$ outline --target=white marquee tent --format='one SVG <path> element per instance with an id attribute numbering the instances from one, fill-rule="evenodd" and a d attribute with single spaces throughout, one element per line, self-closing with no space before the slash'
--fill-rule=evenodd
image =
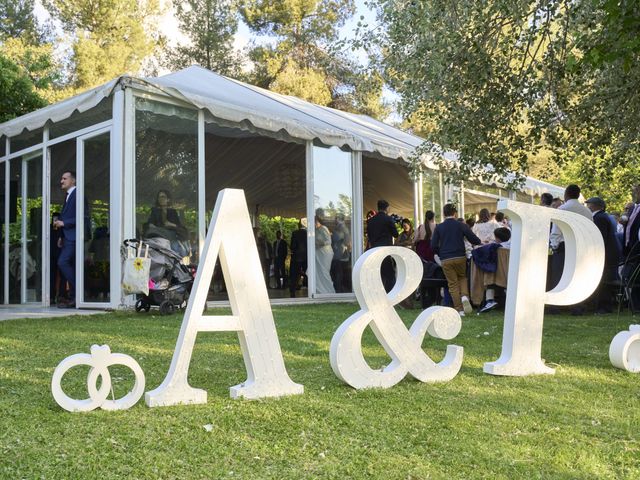
<path id="1" fill-rule="evenodd" d="M 422 182 L 410 181 L 406 160 L 423 139 L 374 119 L 313 104 L 227 78 L 194 65 L 179 72 L 155 78 L 123 76 L 84 93 L 0 125 L 0 177 L 5 225 L 3 241 L 0 295 L 3 303 L 40 302 L 47 306 L 54 301 L 55 267 L 48 262 L 53 253 L 50 219 L 61 202 L 56 180 L 62 168 L 78 170 L 79 191 L 92 214 L 83 245 L 78 245 L 77 290 L 80 306 L 117 306 L 121 303 L 119 248 L 122 239 L 143 234 L 158 189 L 169 189 L 189 230 L 193 261 L 197 259 L 198 246 L 202 246 L 208 214 L 221 187 L 244 188 L 251 213 L 312 218 L 318 206 L 327 211 L 347 213 L 351 221 L 354 260 L 363 251 L 363 214 L 380 198 L 386 198 L 397 213 L 418 218 L 423 208 L 440 209 L 443 202 L 454 198 L 454 190 L 446 189 L 436 171 Z M 545 190 L 556 196 L 563 193 L 558 187 L 528 178 L 522 192 L 507 192 L 494 188 L 469 190 L 461 200 L 471 205 L 490 204 L 502 195 L 530 201 Z M 91 291 L 95 279 L 86 270 L 100 255 L 108 264 L 108 285 Z M 315 287 L 314 262 L 309 259 L 309 296 L 323 296 Z M 314 250 L 314 227 L 310 221 L 308 251 Z M 103 238 L 103 254 L 96 253 L 98 238 Z"/>

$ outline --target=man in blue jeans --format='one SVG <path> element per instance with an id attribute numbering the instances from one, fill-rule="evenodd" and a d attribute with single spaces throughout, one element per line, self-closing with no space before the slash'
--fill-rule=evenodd
<path id="1" fill-rule="evenodd" d="M 62 302 L 58 304 L 58 308 L 75 308 L 75 287 L 76 283 L 75 270 L 76 226 L 76 179 L 75 172 L 69 171 L 65 171 L 62 175 L 60 182 L 61 188 L 66 194 L 65 202 L 59 217 L 54 223 L 54 227 L 63 231 L 57 245 L 61 248 L 57 264 L 60 272 L 64 280 L 69 283 L 70 289 L 68 302 Z"/>
<path id="2" fill-rule="evenodd" d="M 431 244 L 433 252 L 439 257 L 442 265 L 443 272 L 446 278 L 455 309 L 463 316 L 472 312 L 472 308 L 469 298 L 469 291 L 467 281 L 467 261 L 464 241 L 465 237 L 473 245 L 481 245 L 481 241 L 471 230 L 466 223 L 457 221 L 457 210 L 454 204 L 447 204 L 443 207 L 444 221 L 437 225 L 433 234 Z"/>

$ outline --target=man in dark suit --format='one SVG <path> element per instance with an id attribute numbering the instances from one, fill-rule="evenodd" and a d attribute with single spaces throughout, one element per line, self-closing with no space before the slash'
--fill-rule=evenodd
<path id="1" fill-rule="evenodd" d="M 624 245 L 623 251 L 625 262 L 622 273 L 623 280 L 628 282 L 635 277 L 630 294 L 630 308 L 633 312 L 640 311 L 640 281 L 636 276 L 636 271 L 640 266 L 640 246 L 639 242 L 640 224 L 640 185 L 635 185 L 632 190 L 632 197 L 633 205 L 628 212 L 628 220 L 625 226 L 623 235 Z"/>
<path id="2" fill-rule="evenodd" d="M 625 226 L 624 233 L 624 254 L 628 255 L 633 252 L 635 254 L 640 253 L 636 251 L 639 247 L 635 247 L 639 240 L 640 222 L 640 185 L 633 186 L 632 194 L 633 206 L 628 213 L 629 218 Z"/>
<path id="3" fill-rule="evenodd" d="M 372 247 L 393 246 L 393 238 L 398 237 L 398 231 L 392 217 L 388 215 L 389 202 L 382 199 L 377 202 L 378 213 L 372 217 L 367 222 L 367 229 L 368 243 Z M 394 264 L 391 257 L 388 257 L 383 260 L 381 267 L 381 274 L 384 287 L 386 292 L 390 291 L 395 283 L 395 277 Z"/>
<path id="4" fill-rule="evenodd" d="M 291 250 L 290 271 L 290 277 L 289 286 L 291 298 L 295 298 L 298 281 L 300 276 L 304 276 L 307 269 L 307 218 L 301 218 L 298 225 L 300 227 L 292 233 L 290 245 Z"/>
<path id="5" fill-rule="evenodd" d="M 592 297 L 594 306 L 596 313 L 604 314 L 612 312 L 611 300 L 612 300 L 611 284 L 617 277 L 617 269 L 619 258 L 619 251 L 614 228 L 608 214 L 606 212 L 606 204 L 600 197 L 593 197 L 586 200 L 586 205 L 593 214 L 593 220 L 595 224 L 600 231 L 603 238 L 605 251 L 605 262 L 603 274 L 598 287 Z"/>
<path id="6" fill-rule="evenodd" d="M 75 308 L 75 287 L 76 283 L 75 270 L 76 226 L 76 179 L 75 172 L 69 171 L 65 171 L 62 175 L 60 182 L 61 188 L 66 194 L 65 202 L 59 217 L 54 223 L 54 227 L 62 230 L 62 234 L 57 245 L 61 248 L 59 255 L 57 264 L 60 272 L 64 280 L 69 283 L 70 289 L 69 298 L 68 302 L 59 303 L 57 307 L 64 308 Z"/>
<path id="7" fill-rule="evenodd" d="M 274 273 L 276 280 L 276 288 L 280 289 L 284 288 L 285 278 L 285 262 L 288 252 L 288 247 L 286 241 L 282 237 L 282 233 L 279 229 L 276 233 L 276 239 L 273 244 L 274 260 Z"/>

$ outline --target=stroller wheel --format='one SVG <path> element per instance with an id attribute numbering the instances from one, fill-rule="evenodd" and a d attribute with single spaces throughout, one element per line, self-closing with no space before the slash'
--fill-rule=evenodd
<path id="1" fill-rule="evenodd" d="M 136 301 L 135 308 L 136 312 L 139 312 L 143 310 L 147 313 L 150 309 L 150 305 L 151 306 L 149 302 L 143 299 L 140 299 Z"/>
<path id="2" fill-rule="evenodd" d="M 162 315 L 169 315 L 174 313 L 175 309 L 175 308 L 174 304 L 166 300 L 160 304 L 159 308 Z"/>

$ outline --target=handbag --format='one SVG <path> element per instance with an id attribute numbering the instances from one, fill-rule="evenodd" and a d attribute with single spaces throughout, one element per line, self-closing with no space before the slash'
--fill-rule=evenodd
<path id="1" fill-rule="evenodd" d="M 144 256 L 142 256 L 142 250 L 143 242 L 139 242 L 137 253 L 134 249 L 128 248 L 128 257 L 124 259 L 123 267 L 122 288 L 125 295 L 138 293 L 149 294 L 149 281 L 151 260 L 148 255 L 149 246 L 146 245 Z"/>

